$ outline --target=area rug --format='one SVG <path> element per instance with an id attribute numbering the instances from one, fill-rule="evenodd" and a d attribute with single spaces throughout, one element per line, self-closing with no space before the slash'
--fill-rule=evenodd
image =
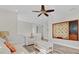
<path id="1" fill-rule="evenodd" d="M 34 45 L 23 45 L 24 48 L 30 53 L 36 53 L 36 54 L 40 52 L 39 50 L 34 47 Z"/>

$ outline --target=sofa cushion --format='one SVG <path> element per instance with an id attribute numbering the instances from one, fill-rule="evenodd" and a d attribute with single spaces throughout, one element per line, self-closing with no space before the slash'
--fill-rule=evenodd
<path id="1" fill-rule="evenodd" d="M 12 53 L 16 52 L 16 48 L 9 42 L 4 42 L 4 44 L 8 47 L 11 52 Z"/>

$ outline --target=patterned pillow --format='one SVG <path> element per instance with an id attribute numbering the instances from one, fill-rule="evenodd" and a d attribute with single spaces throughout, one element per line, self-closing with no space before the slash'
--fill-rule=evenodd
<path id="1" fill-rule="evenodd" d="M 16 48 L 9 42 L 4 42 L 5 45 L 10 49 L 11 53 L 15 53 L 16 52 Z"/>

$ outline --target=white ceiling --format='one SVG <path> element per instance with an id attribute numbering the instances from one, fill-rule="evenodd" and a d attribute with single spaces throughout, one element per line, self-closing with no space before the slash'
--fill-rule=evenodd
<path id="1" fill-rule="evenodd" d="M 51 20 L 53 20 L 53 22 L 56 21 L 64 19 L 77 18 L 79 17 L 79 12 L 78 14 L 79 10 L 79 6 L 73 5 L 47 5 L 45 6 L 47 10 L 48 9 L 55 9 L 55 12 L 53 12 L 49 13 L 49 17 L 47 17 L 43 15 L 42 15 L 39 17 L 36 16 L 40 13 L 35 13 L 31 11 L 38 10 L 40 10 L 40 5 L 16 5 L 18 6 L 14 5 L 5 5 L 7 6 L 3 5 L 5 6 L 0 6 L 0 8 L 5 9 L 12 11 L 17 12 L 18 16 L 18 19 L 24 21 L 37 23 L 41 23 Z"/>

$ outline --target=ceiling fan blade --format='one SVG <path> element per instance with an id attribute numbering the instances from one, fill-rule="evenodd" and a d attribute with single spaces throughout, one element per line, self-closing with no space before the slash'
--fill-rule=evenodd
<path id="1" fill-rule="evenodd" d="M 42 13 L 41 13 L 37 16 L 39 17 Z"/>
<path id="2" fill-rule="evenodd" d="M 34 12 L 42 12 L 40 11 L 31 11 Z"/>
<path id="3" fill-rule="evenodd" d="M 41 5 L 41 11 L 44 10 L 45 10 L 45 6 L 43 5 Z"/>
<path id="4" fill-rule="evenodd" d="M 43 14 L 48 17 L 49 15 L 45 13 Z"/>
<path id="5" fill-rule="evenodd" d="M 54 12 L 54 8 L 53 10 L 48 10 L 45 12 Z"/>

